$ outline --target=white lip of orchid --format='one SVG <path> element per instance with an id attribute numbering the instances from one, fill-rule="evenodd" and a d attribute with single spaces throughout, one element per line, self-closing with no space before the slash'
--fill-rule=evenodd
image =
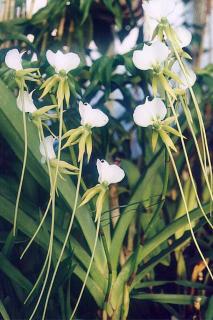
<path id="1" fill-rule="evenodd" d="M 56 155 L 54 149 L 54 144 L 55 138 L 51 135 L 44 138 L 44 141 L 41 142 L 39 148 L 40 152 L 42 156 L 42 162 L 46 162 L 48 160 L 46 159 L 51 160 L 56 159 Z"/>
<path id="2" fill-rule="evenodd" d="M 182 70 L 181 69 L 179 64 L 177 60 L 173 65 L 171 71 L 172 69 L 172 72 L 176 73 L 179 77 L 182 82 L 182 84 L 179 84 L 179 86 L 180 88 L 185 90 L 194 85 L 196 81 L 197 77 L 193 70 L 188 67 L 186 68 L 186 72 L 188 76 L 187 80 Z M 174 81 L 172 81 L 172 84 L 174 84 Z"/>
<path id="3" fill-rule="evenodd" d="M 147 98 L 145 103 L 136 107 L 136 108 L 133 115 L 134 122 L 138 125 L 142 127 L 146 127 L 155 125 L 159 125 L 161 121 L 165 119 L 167 113 L 167 109 L 163 101 L 159 98 L 155 98 L 151 101 L 147 100 L 149 99 Z"/>
<path id="4" fill-rule="evenodd" d="M 109 119 L 107 115 L 100 110 L 98 109 L 93 109 L 90 104 L 81 102 L 79 102 L 79 111 L 81 118 L 81 125 L 91 127 L 89 128 L 98 127 L 102 127 L 106 125 L 108 123 Z"/>
<path id="5" fill-rule="evenodd" d="M 150 46 L 149 46 L 145 44 L 142 50 L 138 50 L 134 51 L 133 56 L 133 63 L 135 67 L 141 70 L 155 70 L 155 69 L 159 71 L 163 66 L 164 63 L 167 59 L 170 53 L 170 51 L 168 47 L 163 43 L 159 41 L 153 41 Z"/>
<path id="6" fill-rule="evenodd" d="M 123 169 L 122 169 L 118 166 L 114 164 L 110 165 L 106 160 L 102 160 L 98 159 L 97 162 L 97 168 L 99 176 L 98 180 L 99 182 L 100 183 L 108 186 L 109 185 L 113 183 L 117 183 L 121 181 L 122 181 L 125 176 L 125 173 Z"/>
<path id="7" fill-rule="evenodd" d="M 17 98 L 17 106 L 20 111 L 22 111 L 32 113 L 36 111 L 37 111 L 37 109 L 33 102 L 32 95 L 34 91 L 33 91 L 30 93 L 26 91 L 23 91 L 23 97 L 20 91 L 19 94 Z"/>
<path id="8" fill-rule="evenodd" d="M 56 73 L 64 72 L 67 73 L 72 70 L 76 69 L 79 65 L 80 64 L 80 60 L 79 56 L 75 53 L 72 53 L 72 52 L 64 54 L 63 52 L 59 50 L 55 53 L 53 51 L 49 50 L 46 52 L 46 56 L 47 60 L 51 66 L 55 69 Z"/>
<path id="9" fill-rule="evenodd" d="M 16 71 L 23 70 L 22 63 L 22 57 L 25 52 L 21 53 L 19 53 L 18 49 L 12 49 L 8 51 L 5 57 L 5 63 L 7 66 L 7 67 Z"/>

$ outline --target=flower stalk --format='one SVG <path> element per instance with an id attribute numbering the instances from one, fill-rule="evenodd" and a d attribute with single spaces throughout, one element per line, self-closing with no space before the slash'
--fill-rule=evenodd
<path id="1" fill-rule="evenodd" d="M 24 153 L 22 169 L 21 176 L 19 184 L 18 191 L 16 199 L 15 209 L 13 227 L 13 234 L 15 237 L 16 233 L 16 230 L 18 214 L 19 205 L 21 193 L 23 185 L 24 177 L 26 168 L 28 149 L 28 138 L 27 129 L 26 116 L 24 102 L 23 98 L 24 90 L 24 81 L 23 79 L 20 83 L 20 93 L 22 97 L 22 101 L 23 111 L 22 110 L 23 120 L 24 138 Z"/>
<path id="2" fill-rule="evenodd" d="M 45 318 L 47 308 L 51 292 L 54 282 L 58 269 L 60 264 L 70 235 L 74 220 L 77 209 L 78 199 L 79 198 L 80 184 L 82 175 L 83 161 L 83 157 L 80 162 L 79 169 L 77 185 L 76 190 L 74 205 L 73 210 L 69 224 L 66 236 L 59 256 L 54 270 L 50 284 L 48 290 L 45 302 L 44 310 L 43 311 L 42 320 L 46 319 Z"/>

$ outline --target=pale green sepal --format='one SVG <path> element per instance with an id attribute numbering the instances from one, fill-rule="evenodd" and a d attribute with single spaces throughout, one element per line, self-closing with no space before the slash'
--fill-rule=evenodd
<path id="1" fill-rule="evenodd" d="M 162 130 L 159 130 L 159 133 L 163 142 L 164 142 L 166 146 L 170 148 L 174 151 L 177 152 L 177 150 L 172 140 L 166 132 Z"/>
<path id="2" fill-rule="evenodd" d="M 156 149 L 157 143 L 158 142 L 159 132 L 157 130 L 153 130 L 152 135 L 152 147 L 153 153 Z"/>

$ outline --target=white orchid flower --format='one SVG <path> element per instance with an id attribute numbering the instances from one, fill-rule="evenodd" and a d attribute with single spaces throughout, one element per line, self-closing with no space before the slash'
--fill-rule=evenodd
<path id="1" fill-rule="evenodd" d="M 133 115 L 134 122 L 138 125 L 142 127 L 147 127 L 164 120 L 166 116 L 167 112 L 167 109 L 163 101 L 159 98 L 155 98 L 151 101 L 147 100 L 149 99 L 147 98 L 145 103 L 136 107 L 136 108 Z"/>
<path id="2" fill-rule="evenodd" d="M 108 122 L 109 120 L 108 116 L 98 109 L 93 109 L 90 104 L 80 102 L 79 105 L 79 110 L 81 118 L 81 125 L 85 126 L 87 125 L 93 128 L 94 127 L 101 127 L 105 126 Z"/>
<path id="3" fill-rule="evenodd" d="M 146 9 L 147 6 L 149 8 L 151 0 L 148 4 L 148 2 L 144 2 L 144 20 L 143 29 L 144 37 L 144 41 L 151 41 L 153 36 L 154 31 L 162 18 L 165 18 L 165 10 L 156 20 L 156 17 L 153 17 L 152 11 Z M 176 28 L 183 26 L 186 17 L 185 14 L 186 10 L 185 6 L 182 1 L 183 0 L 171 0 L 169 4 L 173 6 L 175 3 L 175 10 L 174 10 L 166 16 L 167 19 L 171 26 L 176 30 Z M 157 6 L 158 4 L 161 8 L 161 0 L 157 0 Z M 157 15 L 159 15 L 159 12 L 157 12 Z M 156 9 L 156 5 L 155 3 L 155 7 Z"/>
<path id="4" fill-rule="evenodd" d="M 152 42 L 150 46 L 144 44 L 144 46 L 142 50 L 138 50 L 134 51 L 133 56 L 133 62 L 136 67 L 137 68 L 141 70 L 147 70 L 151 69 L 152 70 L 161 68 L 163 64 L 169 56 L 170 52 L 169 48 L 163 43 L 159 41 L 154 41 L 156 42 Z"/>
<path id="5" fill-rule="evenodd" d="M 42 162 L 45 162 L 47 160 L 51 160 L 56 159 L 56 155 L 54 149 L 54 144 L 55 138 L 52 136 L 48 136 L 46 137 L 45 137 L 44 141 L 41 142 L 40 145 L 39 149 L 42 156 Z"/>
<path id="6" fill-rule="evenodd" d="M 192 37 L 191 32 L 184 27 L 183 27 L 185 11 L 185 6 L 181 0 L 150 0 L 149 2 L 145 1 L 143 5 L 144 11 L 144 35 L 145 41 L 150 41 L 152 38 L 155 29 L 162 20 L 167 20 L 174 29 L 179 40 L 180 47 L 183 48 L 189 45 L 191 41 Z"/>
<path id="7" fill-rule="evenodd" d="M 32 97 L 33 91 L 30 93 L 29 93 L 26 91 L 25 90 L 22 94 L 20 90 L 18 97 L 17 98 L 17 106 L 20 111 L 22 111 L 32 113 L 36 111 L 38 110 L 34 104 Z"/>
<path id="8" fill-rule="evenodd" d="M 179 78 L 182 82 L 182 84 L 179 84 L 179 86 L 180 88 L 185 90 L 191 87 L 195 84 L 197 78 L 196 75 L 193 70 L 188 67 L 186 68 L 187 78 L 186 80 L 186 77 L 179 65 L 178 61 L 176 61 L 173 65 L 171 70 L 178 75 Z M 172 81 L 173 83 L 175 82 L 173 81 Z"/>
<path id="9" fill-rule="evenodd" d="M 166 18 L 169 22 L 170 18 L 170 16 L 174 13 L 176 8 L 177 2 L 176 0 L 151 0 L 149 1 L 144 1 L 143 6 L 143 10 L 144 8 L 145 15 L 158 22 L 158 24 L 161 20 Z"/>
<path id="10" fill-rule="evenodd" d="M 113 183 L 117 183 L 121 181 L 125 177 L 125 173 L 123 169 L 122 169 L 118 166 L 114 164 L 110 165 L 106 160 L 99 160 L 98 158 L 97 163 L 97 168 L 99 176 L 99 180 L 98 178 L 99 183 L 105 183 L 108 185 L 112 184 Z"/>
<path id="11" fill-rule="evenodd" d="M 184 27 L 179 27 L 175 29 L 178 40 L 181 48 L 187 47 L 191 42 L 192 38 L 192 33 Z"/>
<path id="12" fill-rule="evenodd" d="M 65 54 L 59 50 L 55 53 L 53 51 L 49 50 L 46 53 L 46 57 L 50 65 L 55 69 L 56 73 L 63 71 L 67 73 L 72 70 L 76 69 L 79 65 L 80 63 L 80 59 L 78 55 L 74 53 L 70 52 Z"/>
<path id="13" fill-rule="evenodd" d="M 21 53 L 16 49 L 12 49 L 8 51 L 5 57 L 5 63 L 8 67 L 9 68 L 17 71 L 22 70 L 23 70 L 22 63 L 22 55 L 26 52 Z"/>

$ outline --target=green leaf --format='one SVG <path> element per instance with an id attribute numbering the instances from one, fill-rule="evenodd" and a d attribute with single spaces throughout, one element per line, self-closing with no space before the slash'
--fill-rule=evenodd
<path id="1" fill-rule="evenodd" d="M 178 230 L 180 230 L 189 223 L 188 222 L 186 215 L 180 218 L 173 221 L 170 225 L 165 227 L 164 229 L 151 239 L 150 240 L 146 242 L 144 246 L 140 246 L 140 250 L 139 259 L 141 262 L 145 260 L 149 254 L 155 250 L 155 248 L 175 234 Z M 187 231 L 181 239 L 177 240 L 173 243 L 175 244 L 169 246 L 166 250 L 159 255 L 159 257 L 154 257 L 153 260 L 153 266 L 150 267 L 153 268 L 162 258 L 165 253 L 168 254 L 170 252 L 171 252 L 183 243 L 190 237 L 191 237 L 191 232 Z M 203 216 L 203 214 L 199 208 L 190 212 L 191 222 L 193 222 L 197 220 Z M 140 282 L 140 281 L 148 271 L 148 267 L 147 269 L 142 270 L 135 278 L 133 285 Z M 210 204 L 207 204 L 203 206 L 204 212 L 208 213 L 210 208 Z M 197 227 L 198 228 L 205 223 L 203 218 Z"/>
<path id="2" fill-rule="evenodd" d="M 122 214 L 117 224 L 112 241 L 110 252 L 112 264 L 113 269 L 116 270 L 123 241 L 127 230 L 131 222 L 135 216 L 140 201 L 142 202 L 150 197 L 150 191 L 148 191 L 147 186 L 150 186 L 153 190 L 151 181 L 156 181 L 156 175 L 159 176 L 159 171 L 162 166 L 162 158 L 163 152 L 159 152 L 155 156 L 148 166 L 144 168 L 144 173 L 141 177 L 134 189 L 131 197 L 128 204 L 130 205 L 134 203 L 136 204 L 130 208 L 133 210 L 129 210 L 128 205 Z M 157 190 L 162 189 L 162 184 L 158 185 L 154 184 Z"/>
<path id="3" fill-rule="evenodd" d="M 140 173 L 138 167 L 133 163 L 130 160 L 122 159 L 121 167 L 122 167 L 126 174 L 128 179 L 128 181 L 130 188 L 134 188 L 140 177 Z"/>
<path id="4" fill-rule="evenodd" d="M 199 283 L 185 280 L 179 280 L 175 281 L 144 281 L 139 285 L 135 286 L 135 289 L 139 289 L 155 287 L 162 286 L 169 284 L 174 284 L 185 287 L 189 288 L 202 289 L 204 290 L 209 289 L 211 290 L 213 288 L 210 286 L 206 286 L 206 284 Z"/>
<path id="5" fill-rule="evenodd" d="M 87 18 L 89 13 L 90 8 L 92 4 L 93 0 L 80 0 L 80 8 L 83 14 L 83 18 L 81 23 L 83 24 Z"/>
<path id="6" fill-rule="evenodd" d="M 191 305 L 195 301 L 196 297 L 191 295 L 171 294 L 147 294 L 143 293 L 145 294 L 132 295 L 132 298 L 144 301 L 149 301 L 161 303 L 168 303 L 178 305 Z M 202 296 L 201 299 L 201 304 L 205 303 L 207 301 L 207 297 Z"/>
<path id="7" fill-rule="evenodd" d="M 13 266 L 11 262 L 1 253 L 0 254 L 0 269 L 5 275 L 14 282 L 16 283 L 27 292 L 31 290 L 32 289 L 32 285 L 30 281 L 25 277 L 22 274 L 17 268 Z"/>
<path id="8" fill-rule="evenodd" d="M 93 271 L 91 268 L 91 273 L 94 278 L 98 279 L 97 282 L 93 281 L 92 278 L 89 278 L 86 285 L 88 289 L 98 305 L 101 306 L 104 298 L 103 289 L 105 285 L 103 275 L 100 274 L 98 269 L 95 270 L 95 264 L 93 264 Z M 23 277 L 24 276 L 9 263 L 2 254 L 0 254 L 0 269 L 11 277 L 12 280 L 17 283 L 28 291 L 30 291 L 31 285 L 29 281 Z M 17 225 L 20 230 L 25 234 L 30 237 L 33 235 L 38 225 L 30 216 L 25 214 L 21 209 L 20 212 L 20 218 Z M 14 203 L 6 199 L 0 195 L 0 216 L 11 223 L 13 222 Z M 77 241 L 71 238 L 72 243 L 73 247 L 73 254 L 76 255 L 81 263 L 85 264 L 86 268 L 89 264 L 90 258 L 81 247 Z M 66 237 L 64 233 L 62 237 L 58 232 L 56 227 L 55 233 L 56 237 L 60 239 L 61 243 L 54 239 L 54 248 L 56 257 L 58 256 L 61 248 L 63 239 Z M 39 233 L 35 239 L 35 242 L 39 244 L 43 248 L 47 251 L 48 243 L 47 238 L 43 236 L 43 233 Z M 81 280 L 83 283 L 86 273 L 78 263 L 73 271 Z M 66 250 L 64 256 L 67 257 L 68 253 Z M 104 273 L 103 265 L 102 263 L 102 270 Z M 76 259 L 72 260 L 75 264 Z"/>
<path id="9" fill-rule="evenodd" d="M 212 319 L 213 317 L 213 296 L 211 297 L 210 297 L 209 301 L 208 306 L 205 313 L 205 318 L 206 320 L 208 319 Z"/>

